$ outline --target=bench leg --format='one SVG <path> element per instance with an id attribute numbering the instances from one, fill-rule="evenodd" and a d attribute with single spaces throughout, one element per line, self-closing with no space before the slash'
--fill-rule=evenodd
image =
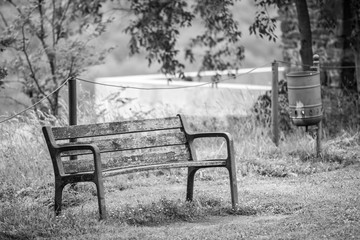
<path id="1" fill-rule="evenodd" d="M 231 195 L 232 205 L 233 209 L 236 209 L 238 204 L 238 192 L 237 183 L 236 170 L 237 169 L 229 167 L 231 168 L 228 168 L 229 172 L 230 184 Z"/>
<path id="2" fill-rule="evenodd" d="M 54 204 L 55 215 L 57 216 L 61 213 L 62 201 L 62 193 L 64 188 L 66 184 L 60 181 L 55 181 L 55 206 Z"/>
<path id="3" fill-rule="evenodd" d="M 192 167 L 188 168 L 188 172 L 187 185 L 187 191 L 186 200 L 188 201 L 192 201 L 193 199 L 194 182 L 195 173 L 196 173 L 199 168 L 195 168 Z"/>
<path id="4" fill-rule="evenodd" d="M 103 220 L 107 218 L 106 214 L 105 197 L 104 188 L 102 179 L 98 181 L 95 181 L 96 186 L 97 190 L 98 205 L 99 209 L 100 220 Z"/>

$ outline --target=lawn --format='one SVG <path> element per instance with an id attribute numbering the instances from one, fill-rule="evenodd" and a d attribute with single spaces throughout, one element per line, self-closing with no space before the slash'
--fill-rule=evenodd
<path id="1" fill-rule="evenodd" d="M 321 157 L 316 157 L 314 147 L 315 141 L 311 136 L 300 129 L 283 136 L 279 147 L 272 145 L 268 127 L 259 126 L 251 119 L 236 119 L 224 129 L 234 134 L 239 191 L 239 205 L 237 209 L 231 209 L 230 191 L 227 173 L 224 169 L 216 169 L 204 170 L 197 175 L 195 185 L 194 202 L 185 202 L 186 180 L 186 169 L 181 169 L 145 172 L 124 175 L 107 179 L 105 183 L 107 209 L 110 217 L 104 221 L 98 221 L 97 203 L 95 193 L 95 187 L 91 184 L 79 184 L 74 187 L 67 187 L 64 193 L 64 208 L 62 216 L 54 217 L 53 210 L 54 185 L 51 164 L 40 129 L 42 123 L 33 114 L 26 117 L 17 118 L 1 126 L 0 167 L 0 239 L 344 239 L 359 238 L 360 234 L 360 146 L 360 135 L 355 131 L 344 131 L 331 138 L 325 135 Z M 220 120 L 211 119 L 211 121 L 197 120 L 194 129 L 201 130 L 220 130 L 223 125 Z M 199 143 L 200 155 L 220 154 L 215 144 L 222 145 L 218 141 Z"/>

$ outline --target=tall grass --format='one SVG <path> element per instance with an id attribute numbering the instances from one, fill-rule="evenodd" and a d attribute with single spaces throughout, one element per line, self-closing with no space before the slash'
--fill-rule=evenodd
<path id="1" fill-rule="evenodd" d="M 67 211 L 60 217 L 54 217 L 52 209 L 53 205 L 53 175 L 51 161 L 41 131 L 41 126 L 47 124 L 66 125 L 66 117 L 59 119 L 30 110 L 25 116 L 20 116 L 0 125 L 0 238 L 28 238 L 41 237 L 50 238 L 55 236 L 68 237 L 87 232 L 95 232 L 103 226 L 96 221 L 97 212 L 94 187 L 80 184 L 77 192 L 67 188 L 64 194 L 64 208 L 75 208 L 77 211 Z M 279 148 L 271 142 L 271 132 L 269 128 L 261 125 L 252 117 L 227 116 L 222 118 L 210 117 L 189 117 L 193 131 L 226 131 L 232 134 L 235 146 L 238 177 L 253 176 L 282 177 L 293 177 L 298 175 L 329 171 L 347 166 L 359 161 L 360 141 L 359 133 L 344 132 L 332 139 L 324 138 L 321 157 L 315 155 L 315 139 L 301 128 L 289 134 L 282 134 Z M 199 194 L 195 203 L 186 203 L 177 199 L 184 197 L 174 194 L 173 199 L 163 198 L 155 200 L 152 192 L 144 197 L 148 203 L 134 202 L 116 207 L 110 204 L 110 221 L 117 223 L 124 227 L 128 225 L 145 225 L 162 224 L 173 221 L 191 221 L 211 215 L 233 214 L 250 215 L 272 211 L 273 214 L 290 212 L 298 206 L 280 203 L 270 207 L 253 202 L 240 205 L 238 210 L 231 210 L 230 203 L 217 196 Z M 135 192 L 137 188 L 185 183 L 186 170 L 171 170 L 132 174 L 107 180 L 106 185 L 107 193 L 130 190 Z M 217 139 L 207 139 L 196 143 L 199 148 L 199 157 L 206 158 L 213 156 L 224 156 L 224 141 Z M 219 181 L 228 180 L 226 171 L 212 169 L 199 175 L 196 181 Z M 86 117 L 93 103 L 85 103 L 90 106 L 82 106 L 80 123 L 101 121 L 101 116 L 97 118 L 93 113 Z M 113 115 L 114 121 L 122 117 Z M 150 117 L 139 114 L 133 117 Z M 151 117 L 159 117 L 155 113 Z M 167 114 L 163 112 L 160 118 Z M 170 117 L 174 112 L 168 112 Z"/>
<path id="2" fill-rule="evenodd" d="M 45 147 L 41 131 L 41 126 L 44 121 L 40 121 L 37 115 L 37 112 L 30 112 L 25 116 L 20 116 L 0 125 L 0 160 L 0 176 L 1 182 L 8 186 L 16 189 L 37 186 L 42 184 L 52 177 L 51 170 L 51 165 L 49 165 L 48 154 L 47 150 Z M 55 119 L 49 117 L 46 122 L 54 121 Z"/>

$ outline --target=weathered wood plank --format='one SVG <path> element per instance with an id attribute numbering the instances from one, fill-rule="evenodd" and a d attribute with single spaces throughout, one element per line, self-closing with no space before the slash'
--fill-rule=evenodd
<path id="1" fill-rule="evenodd" d="M 102 123 L 96 124 L 82 125 L 78 125 L 62 127 L 56 127 L 52 128 L 55 139 L 57 140 L 73 138 L 80 138 L 97 136 L 112 135 L 118 134 L 139 132 L 160 130 L 163 129 L 173 129 L 182 127 L 179 117 L 172 117 L 170 118 L 153 119 L 117 122 Z"/>
<path id="2" fill-rule="evenodd" d="M 179 146 L 164 147 L 148 149 L 138 150 L 125 151 L 120 154 L 115 155 L 113 154 L 102 154 L 102 166 L 103 170 L 107 170 L 117 168 L 133 166 L 173 162 L 190 161 L 190 153 L 188 147 L 184 145 L 177 145 Z M 89 158 L 87 159 L 71 160 L 63 161 L 64 173 L 72 173 L 94 171 L 94 163 L 93 159 Z M 107 159 L 105 155 L 110 155 Z"/>
<path id="3" fill-rule="evenodd" d="M 170 163 L 162 164 L 156 164 L 140 166 L 134 166 L 116 169 L 112 169 L 111 171 L 104 171 L 103 174 L 104 177 L 108 177 L 117 175 L 121 174 L 125 174 L 135 172 L 151 170 L 165 169 L 172 168 L 194 167 L 223 167 L 227 164 L 225 160 L 207 160 L 205 161 L 187 161 Z"/>
<path id="4" fill-rule="evenodd" d="M 184 133 L 178 129 L 172 130 L 163 131 L 143 132 L 127 134 L 123 135 L 119 135 L 113 138 L 102 138 L 98 140 L 82 142 L 77 143 L 93 144 L 97 145 L 101 153 L 107 152 L 120 151 L 130 150 L 135 149 L 148 148 L 165 146 L 180 145 L 187 143 L 187 141 Z M 90 151 L 76 150 L 72 151 L 64 152 L 61 156 L 79 155 L 90 154 Z"/>

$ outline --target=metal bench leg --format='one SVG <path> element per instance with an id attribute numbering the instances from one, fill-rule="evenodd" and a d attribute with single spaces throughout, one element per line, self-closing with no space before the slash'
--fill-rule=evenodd
<path id="1" fill-rule="evenodd" d="M 188 168 L 188 172 L 187 185 L 187 191 L 186 200 L 188 201 L 192 201 L 193 199 L 194 182 L 195 173 L 196 173 L 199 168 L 195 168 L 192 167 Z"/>
<path id="2" fill-rule="evenodd" d="M 100 220 L 102 220 L 106 219 L 107 215 L 106 213 L 105 198 L 104 188 L 102 179 L 98 180 L 100 181 L 95 181 L 96 186 L 97 190 L 98 205 L 99 209 Z"/>
<path id="3" fill-rule="evenodd" d="M 55 181 L 55 206 L 54 204 L 55 215 L 57 216 L 61 213 L 62 201 L 62 193 L 64 188 L 66 184 L 60 181 Z"/>
<path id="4" fill-rule="evenodd" d="M 237 209 L 236 208 L 238 204 L 238 191 L 237 184 L 236 169 L 231 167 L 227 169 L 229 170 L 230 185 L 231 195 L 232 205 L 233 209 Z"/>

